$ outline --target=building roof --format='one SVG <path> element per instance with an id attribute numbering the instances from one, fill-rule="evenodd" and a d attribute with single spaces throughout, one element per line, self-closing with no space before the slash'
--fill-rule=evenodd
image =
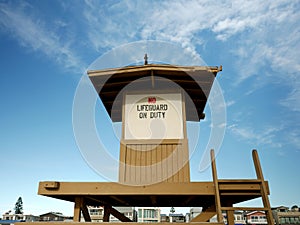
<path id="1" fill-rule="evenodd" d="M 40 217 L 42 217 L 48 215 L 53 215 L 59 217 L 67 218 L 69 216 L 66 216 L 59 212 L 49 212 L 47 213 L 41 214 Z"/>
<path id="2" fill-rule="evenodd" d="M 180 66 L 160 64 L 147 64 L 149 65 L 135 66 L 131 66 L 113 69 L 95 70 L 87 72 L 109 115 L 113 122 L 118 122 L 122 121 L 122 113 L 123 93 L 130 91 L 151 91 L 153 92 L 161 90 L 180 90 L 184 93 L 186 101 L 186 115 L 187 121 L 198 121 L 204 118 L 203 111 L 213 83 L 218 72 L 222 70 L 222 67 L 192 66 Z"/>
<path id="3" fill-rule="evenodd" d="M 178 214 L 174 214 L 176 213 L 173 214 L 169 214 L 169 217 L 184 217 L 184 215 L 182 213 Z"/>
<path id="4" fill-rule="evenodd" d="M 247 217 L 248 215 L 257 214 L 265 214 L 265 212 L 263 211 L 253 211 L 246 213 Z"/>
<path id="5" fill-rule="evenodd" d="M 277 207 L 272 207 L 271 209 L 273 210 L 284 209 L 288 210 L 289 208 L 290 207 L 283 206 L 279 206 Z"/>

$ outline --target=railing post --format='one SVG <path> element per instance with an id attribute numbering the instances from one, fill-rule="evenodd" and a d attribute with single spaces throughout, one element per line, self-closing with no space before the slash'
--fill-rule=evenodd
<path id="1" fill-rule="evenodd" d="M 214 185 L 215 191 L 215 205 L 217 216 L 218 223 L 219 222 L 223 222 L 223 218 L 221 209 L 221 205 L 219 189 L 217 173 L 216 167 L 215 158 L 214 150 L 212 148 L 210 152 L 211 157 L 211 161 L 212 171 Z"/>
<path id="2" fill-rule="evenodd" d="M 266 212 L 266 216 L 268 224 L 274 224 L 274 222 L 270 204 L 267 193 L 267 190 L 263 175 L 262 170 L 259 159 L 258 155 L 257 150 L 254 149 L 252 152 L 252 155 L 255 168 L 258 181 L 259 180 L 260 180 L 261 194 L 264 207 L 268 209 L 264 212 Z"/>

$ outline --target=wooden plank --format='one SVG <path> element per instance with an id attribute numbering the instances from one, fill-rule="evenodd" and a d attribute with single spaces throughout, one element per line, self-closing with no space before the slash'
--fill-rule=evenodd
<path id="1" fill-rule="evenodd" d="M 178 172 L 178 176 L 179 182 L 183 182 L 185 181 L 184 174 L 184 168 L 185 170 L 184 165 L 184 154 L 183 150 L 182 145 L 178 145 L 178 167 L 179 171 Z"/>
<path id="2" fill-rule="evenodd" d="M 229 184 L 219 184 L 219 190 L 222 191 L 252 191 L 256 191 L 260 192 L 260 185 L 258 184 L 250 184 L 246 183 L 246 184 L 241 183 L 237 184 L 233 184 L 227 183 Z"/>
<path id="3" fill-rule="evenodd" d="M 125 183 L 126 183 L 130 182 L 132 178 L 131 179 L 131 175 L 132 175 L 134 171 L 132 171 L 131 165 L 130 161 L 131 163 L 131 155 L 132 149 L 131 151 L 130 146 L 126 146 L 126 148 L 125 152 L 126 150 L 125 158 L 126 156 L 125 165 L 125 169 L 124 173 L 125 179 Z"/>
<path id="4" fill-rule="evenodd" d="M 228 210 L 227 213 L 227 225 L 235 225 L 234 220 L 234 210 Z"/>
<path id="5" fill-rule="evenodd" d="M 137 169 L 135 165 L 136 165 L 137 157 L 136 152 L 137 152 L 135 148 L 130 150 L 130 170 L 129 175 L 130 179 L 130 183 L 136 183 L 137 181 Z M 133 146 L 135 146 L 134 144 Z"/>
<path id="6" fill-rule="evenodd" d="M 81 209 L 85 222 L 91 222 L 91 218 L 87 207 L 84 203 L 84 201 L 82 201 Z"/>
<path id="7" fill-rule="evenodd" d="M 152 172 L 153 168 L 151 167 L 152 157 L 152 152 L 153 152 L 150 145 L 146 144 L 145 145 L 146 161 L 145 165 L 146 179 L 146 184 L 151 184 L 153 182 L 152 179 Z"/>
<path id="8" fill-rule="evenodd" d="M 236 183 L 247 183 L 260 184 L 260 180 L 256 179 L 219 179 L 218 182 L 219 180 L 219 184 Z"/>
<path id="9" fill-rule="evenodd" d="M 172 145 L 172 169 L 173 177 L 172 181 L 175 182 L 179 182 L 179 172 L 178 157 L 179 157 L 178 152 L 178 147 L 180 146 L 176 145 Z"/>
<path id="10" fill-rule="evenodd" d="M 104 209 L 103 222 L 109 222 L 109 220 L 111 212 L 112 207 L 109 205 L 104 205 Z"/>
<path id="11" fill-rule="evenodd" d="M 162 156 L 161 160 L 162 164 L 162 181 L 166 181 L 168 176 L 167 169 L 168 169 L 167 164 L 167 147 L 166 145 L 162 145 Z"/>
<path id="12" fill-rule="evenodd" d="M 208 222 L 212 217 L 216 215 L 216 211 L 215 206 L 212 206 L 206 209 L 203 209 L 203 210 L 199 215 L 194 218 L 193 218 L 191 222 Z"/>
<path id="13" fill-rule="evenodd" d="M 268 210 L 266 212 L 266 217 L 269 225 L 270 224 L 274 224 L 274 221 L 270 204 L 267 193 L 267 189 L 264 180 L 264 178 L 261 167 L 257 151 L 253 149 L 252 154 L 253 160 L 257 177 L 260 181 L 261 179 L 261 192 L 263 204 Z"/>
<path id="14" fill-rule="evenodd" d="M 219 189 L 217 174 L 215 159 L 214 149 L 213 151 L 212 149 L 210 153 L 211 157 L 211 164 L 212 170 L 213 180 L 215 191 L 215 205 L 216 209 L 217 217 L 218 222 L 223 222 L 223 219 L 221 209 L 221 205 Z"/>
<path id="15" fill-rule="evenodd" d="M 136 184 L 145 184 L 146 182 L 146 166 L 145 168 L 146 162 L 146 146 L 145 144 L 141 144 L 139 150 L 137 151 L 140 151 L 141 159 L 139 164 L 139 168 L 138 168 L 140 171 L 140 182 Z"/>
<path id="16" fill-rule="evenodd" d="M 115 209 L 111 207 L 110 209 L 110 213 L 122 222 L 134 222 L 131 220 L 123 214 L 118 211 Z"/>
<path id="17" fill-rule="evenodd" d="M 189 156 L 188 143 L 187 139 L 185 139 L 182 145 L 183 156 L 184 164 L 184 182 L 190 182 L 190 171 L 189 160 Z"/>
<path id="18" fill-rule="evenodd" d="M 163 180 L 163 167 L 162 152 L 162 145 L 160 145 L 157 147 L 156 158 L 156 167 L 157 181 L 160 182 Z"/>
<path id="19" fill-rule="evenodd" d="M 81 216 L 81 207 L 82 197 L 76 197 L 75 200 L 74 208 L 73 221 L 76 222 L 80 222 Z"/>
<path id="20" fill-rule="evenodd" d="M 191 222 L 194 224 L 196 222 L 205 222 L 209 221 L 212 217 L 216 215 L 216 212 L 201 212 L 197 217 L 193 218 Z"/>
<path id="21" fill-rule="evenodd" d="M 120 143 L 120 155 L 119 172 L 119 182 L 123 183 L 125 182 L 125 178 L 126 162 L 126 146 L 124 144 Z"/>
<path id="22" fill-rule="evenodd" d="M 166 146 L 167 148 L 167 182 L 173 182 L 173 153 L 172 155 L 173 151 L 173 144 L 172 146 L 171 144 Z"/>
<path id="23" fill-rule="evenodd" d="M 38 194 L 42 195 L 51 196 L 80 195 L 89 195 L 101 196 L 114 195 L 118 196 L 129 195 L 169 195 L 201 195 L 205 196 L 207 195 L 214 196 L 214 186 L 212 182 L 199 182 L 177 183 L 173 183 L 171 184 L 163 182 L 151 185 L 143 186 L 134 186 L 124 185 L 120 183 L 108 182 L 59 182 L 60 188 L 56 190 L 48 190 L 44 187 L 49 183 L 46 181 L 39 183 L 39 189 Z"/>
<path id="24" fill-rule="evenodd" d="M 159 146 L 156 146 L 158 147 L 154 150 L 151 150 L 151 160 L 150 158 L 151 162 L 150 164 L 151 166 L 151 181 L 155 183 L 159 181 L 157 175 L 157 167 L 158 162 L 156 161 L 157 157 L 157 154 Z M 149 149 L 149 151 L 152 147 L 152 145 L 148 145 L 147 149 Z"/>
<path id="25" fill-rule="evenodd" d="M 135 166 L 135 168 L 136 178 L 134 183 L 137 184 L 141 183 L 141 156 L 140 145 L 137 146 L 139 146 L 136 150 L 135 152 L 136 156 L 135 162 L 131 164 Z"/>

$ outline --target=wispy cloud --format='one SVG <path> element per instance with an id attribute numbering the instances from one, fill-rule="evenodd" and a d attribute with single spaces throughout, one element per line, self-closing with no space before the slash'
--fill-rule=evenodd
<path id="1" fill-rule="evenodd" d="M 226 106 L 227 108 L 234 105 L 236 102 L 237 101 L 231 100 L 226 102 Z"/>
<path id="2" fill-rule="evenodd" d="M 200 58 L 199 49 L 205 46 L 208 38 L 220 44 L 228 42 L 235 43 L 230 45 L 224 44 L 223 51 L 231 52 L 233 68 L 237 68 L 235 83 L 239 84 L 254 76 L 262 79 L 267 76 L 261 73 L 267 68 L 271 70 L 272 78 L 268 77 L 267 81 L 276 82 L 284 82 L 291 90 L 281 102 L 283 106 L 289 107 L 296 112 L 300 110 L 296 105 L 300 105 L 296 99 L 300 99 L 300 85 L 296 85 L 295 81 L 300 72 L 300 15 L 300 5 L 297 1 L 275 0 L 271 2 L 256 0 L 241 3 L 237 1 L 222 1 L 212 2 L 208 0 L 200 1 L 193 0 L 189 1 L 180 0 L 176 1 L 143 1 L 131 0 L 116 2 L 107 2 L 91 0 L 87 0 L 80 2 L 72 3 L 78 11 L 72 14 L 78 17 L 76 21 L 80 23 L 80 35 L 66 35 L 59 29 L 51 29 L 48 23 L 27 9 L 35 7 L 27 3 L 1 3 L 0 16 L 0 26 L 8 31 L 23 45 L 33 50 L 38 51 L 67 68 L 84 68 L 83 60 L 76 54 L 77 47 L 74 43 L 87 47 L 89 51 L 101 53 L 123 44 L 141 40 L 155 40 L 168 41 L 177 43 L 196 58 Z M 69 23 L 57 17 L 55 24 L 66 31 Z M 65 11 L 70 7 L 70 3 L 63 2 L 62 7 Z M 264 85 L 264 81 L 257 84 Z M 85 43 L 81 44 L 83 38 Z M 260 86 L 255 84 L 254 88 Z"/>
<path id="3" fill-rule="evenodd" d="M 27 3 L 23 3 L 16 5 L 1 3 L 0 6 L 0 26 L 12 35 L 22 46 L 26 47 L 31 50 L 43 53 L 45 55 L 58 63 L 67 69 L 73 69 L 83 71 L 84 67 L 83 63 L 80 59 L 74 52 L 70 46 L 71 41 L 65 42 L 61 42 L 60 35 L 48 29 L 45 23 L 35 16 L 29 14 L 31 6 Z"/>
<path id="4" fill-rule="evenodd" d="M 266 61 L 275 68 L 289 65 L 296 69 L 299 69 L 299 63 L 297 59 L 299 55 L 298 51 L 287 52 L 287 47 L 292 47 L 299 43 L 299 32 L 290 30 L 292 25 L 299 31 L 298 27 L 299 15 L 296 3 L 277 0 L 271 3 L 257 0 L 253 1 L 240 3 L 235 1 L 228 3 L 222 1 L 211 3 L 211 1 L 166 1 L 160 4 L 156 4 L 152 13 L 142 30 L 142 37 L 147 38 L 157 38 L 181 43 L 183 47 L 185 47 L 195 51 L 196 45 L 204 42 L 199 41 L 204 35 L 200 32 L 209 31 L 214 33 L 216 39 L 226 41 L 233 36 L 242 35 L 231 49 L 239 55 L 239 57 L 248 61 L 251 59 L 249 68 L 253 66 L 252 74 L 248 73 L 244 76 L 240 77 L 241 81 L 260 69 L 256 66 Z M 286 57 L 289 55 L 294 57 Z"/>
<path id="5" fill-rule="evenodd" d="M 83 17 L 86 22 L 86 30 L 89 41 L 93 48 L 99 52 L 106 51 L 123 44 L 139 40 L 141 39 L 140 32 L 141 28 L 143 27 L 147 17 L 147 3 L 143 1 L 123 1 L 111 3 L 109 2 L 106 3 L 93 0 L 85 0 L 85 4 L 83 8 Z"/>
<path id="6" fill-rule="evenodd" d="M 255 130 L 251 127 L 242 127 L 235 124 L 234 124 L 227 127 L 230 132 L 238 138 L 239 138 L 244 141 L 255 144 L 256 145 L 265 145 L 270 146 L 274 148 L 281 148 L 282 144 L 274 139 L 277 135 L 282 129 L 283 128 L 278 127 L 268 127 L 263 129 L 257 130 Z"/>
<path id="7" fill-rule="evenodd" d="M 205 44 L 205 40 L 207 33 L 214 34 L 209 37 L 224 42 L 234 39 L 234 43 L 228 50 L 236 56 L 232 62 L 237 70 L 237 76 L 234 83 L 239 84 L 251 77 L 255 77 L 259 80 L 256 84 L 252 84 L 253 88 L 258 88 L 264 85 L 268 82 L 282 82 L 291 88 L 291 92 L 288 97 L 284 100 L 286 106 L 295 106 L 295 99 L 300 99 L 300 85 L 295 85 L 293 78 L 296 72 L 299 77 L 300 69 L 300 29 L 300 16 L 299 11 L 300 7 L 299 3 L 293 1 L 277 0 L 270 2 L 257 0 L 253 1 L 247 1 L 242 3 L 235 1 L 230 2 L 222 1 L 212 3 L 208 1 L 166 1 L 160 4 L 156 4 L 147 22 L 141 32 L 143 38 L 147 38 L 158 39 L 177 42 L 190 51 L 195 56 L 199 54 L 196 49 Z M 263 72 L 266 70 L 272 70 L 272 80 Z"/>
<path id="8" fill-rule="evenodd" d="M 290 82 L 292 87 L 293 87 L 291 91 L 290 91 L 285 99 L 281 99 L 280 102 L 280 104 L 288 108 L 293 111 L 297 112 L 299 117 L 300 109 L 300 84 L 299 80 L 295 80 L 294 83 L 291 81 L 295 79 L 292 79 Z M 299 79 L 298 77 L 297 79 Z"/>

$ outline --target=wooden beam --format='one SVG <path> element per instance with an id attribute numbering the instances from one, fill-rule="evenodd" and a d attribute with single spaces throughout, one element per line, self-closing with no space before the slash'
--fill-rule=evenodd
<path id="1" fill-rule="evenodd" d="M 73 221 L 76 222 L 80 222 L 81 218 L 81 212 L 82 212 L 85 222 L 91 222 L 91 218 L 88 211 L 86 204 L 85 206 L 84 198 L 82 197 L 75 197 L 75 201 L 74 212 Z"/>
<path id="2" fill-rule="evenodd" d="M 211 163 L 213 179 L 214 186 L 215 192 L 215 205 L 217 216 L 218 223 L 219 222 L 223 222 L 223 218 L 221 210 L 221 205 L 219 189 L 217 174 L 215 159 L 215 156 L 213 148 L 210 153 L 211 155 Z"/>
<path id="3" fill-rule="evenodd" d="M 109 222 L 109 218 L 110 216 L 112 207 L 109 205 L 104 205 L 104 209 L 103 222 Z"/>
<path id="4" fill-rule="evenodd" d="M 194 222 L 209 222 L 209 221 L 212 217 L 216 215 L 216 211 L 215 206 L 212 206 L 208 208 L 203 210 L 201 213 L 191 220 L 191 221 L 194 225 Z"/>
<path id="5" fill-rule="evenodd" d="M 234 210 L 228 210 L 227 213 L 227 225 L 235 225 L 234 220 Z"/>
<path id="6" fill-rule="evenodd" d="M 117 209 L 111 208 L 110 209 L 110 213 L 122 222 L 134 222 L 131 220 L 123 214 L 116 210 Z"/>
<path id="7" fill-rule="evenodd" d="M 80 197 L 75 197 L 74 211 L 73 220 L 75 222 L 80 222 L 81 216 L 81 204 L 82 198 Z"/>
<path id="8" fill-rule="evenodd" d="M 84 202 L 83 200 L 81 207 L 81 209 L 85 222 L 91 222 L 91 218 L 87 207 L 84 203 Z"/>
<path id="9" fill-rule="evenodd" d="M 113 199 L 118 202 L 124 205 L 125 206 L 129 205 L 128 204 L 127 202 L 116 196 L 110 196 L 111 199 Z"/>
<path id="10" fill-rule="evenodd" d="M 274 221 L 272 213 L 270 204 L 267 193 L 267 189 L 264 180 L 264 178 L 258 155 L 257 150 L 253 150 L 252 153 L 253 160 L 256 172 L 257 178 L 257 179 L 261 181 L 261 192 L 263 204 L 265 208 L 267 208 L 266 212 L 266 216 L 268 224 L 274 224 Z"/>
<path id="11" fill-rule="evenodd" d="M 157 205 L 157 197 L 155 196 L 150 196 L 151 201 L 152 205 Z"/>

